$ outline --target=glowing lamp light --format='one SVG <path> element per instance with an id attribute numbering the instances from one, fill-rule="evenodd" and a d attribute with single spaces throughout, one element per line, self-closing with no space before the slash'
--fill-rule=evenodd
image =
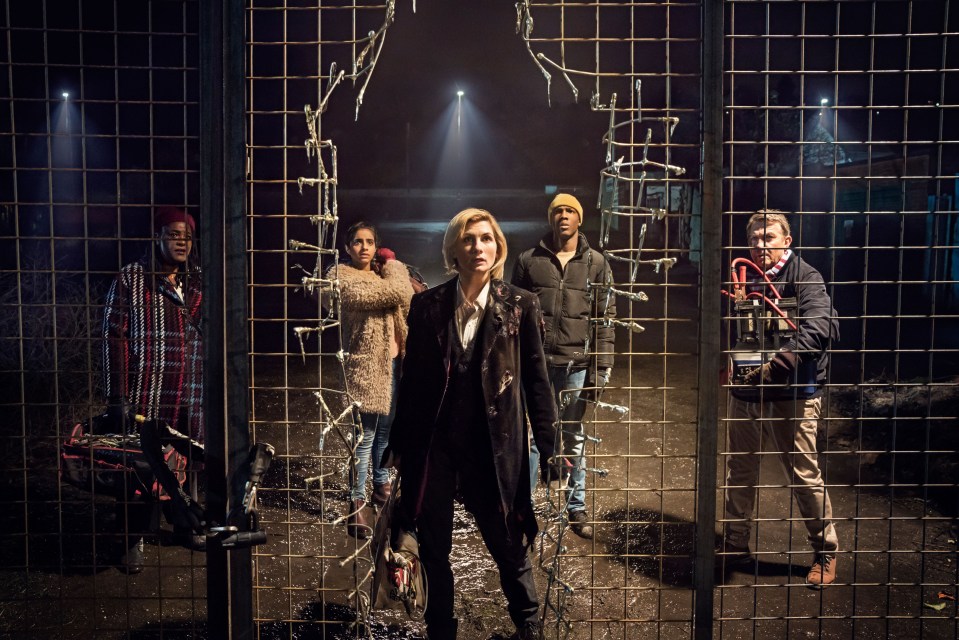
<path id="1" fill-rule="evenodd" d="M 828 98 L 821 98 L 820 102 L 821 106 L 823 106 L 827 105 L 829 101 Z"/>
<path id="2" fill-rule="evenodd" d="M 462 90 L 458 90 L 456 94 L 458 96 L 456 97 L 462 98 L 464 94 L 464 91 Z"/>
<path id="3" fill-rule="evenodd" d="M 70 95 L 69 92 L 64 91 L 63 93 L 62 91 L 62 96 L 64 100 L 68 100 Z"/>

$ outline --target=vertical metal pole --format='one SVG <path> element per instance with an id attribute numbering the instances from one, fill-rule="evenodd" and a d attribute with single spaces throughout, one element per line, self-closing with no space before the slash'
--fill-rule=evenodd
<path id="1" fill-rule="evenodd" d="M 723 35 L 723 0 L 705 0 L 703 7 L 703 44 L 702 65 L 703 187 L 701 237 L 700 301 L 697 440 L 697 489 L 694 636 L 697 640 L 712 639 L 714 595 L 717 450 L 719 395 L 717 373 L 720 369 L 720 297 L 721 279 L 722 209 Z"/>
<path id="2" fill-rule="evenodd" d="M 243 478 L 240 467 L 245 463 L 249 447 L 248 405 L 249 373 L 247 334 L 246 275 L 245 157 L 244 136 L 244 4 L 227 0 L 202 0 L 200 22 L 200 64 L 201 234 L 205 292 L 203 313 L 206 440 L 207 507 L 212 519 L 224 524 L 229 508 L 241 498 Z M 216 544 L 209 545 L 207 587 L 209 632 L 211 637 L 241 639 L 253 637 L 251 553 L 249 549 L 226 551 Z"/>

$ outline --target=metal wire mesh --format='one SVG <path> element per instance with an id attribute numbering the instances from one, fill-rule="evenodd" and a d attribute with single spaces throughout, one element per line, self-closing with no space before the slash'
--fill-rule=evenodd
<path id="1" fill-rule="evenodd" d="M 593 544 L 574 538 L 567 527 L 563 490 L 539 490 L 544 535 L 537 550 L 548 627 L 561 636 L 595 633 L 629 637 L 638 632 L 691 633 L 690 602 L 695 450 L 695 399 L 693 395 L 696 275 L 690 247 L 690 219 L 697 210 L 698 157 L 699 43 L 698 4 L 523 3 L 516 7 L 516 31 L 530 58 L 515 64 L 532 64 L 546 81 L 542 95 L 547 102 L 566 92 L 609 122 L 594 159 L 596 173 L 581 177 L 595 202 L 598 237 L 593 240 L 614 263 L 615 282 L 590 283 L 596 298 L 618 298 L 620 311 L 613 323 L 622 346 L 612 383 L 588 417 L 589 516 L 599 533 Z M 389 625 L 378 613 L 367 619 L 368 550 L 344 535 L 342 524 L 349 511 L 344 483 L 356 427 L 330 401 L 345 391 L 335 306 L 319 304 L 318 289 L 336 290 L 337 226 L 343 211 L 336 192 L 346 174 L 337 173 L 336 149 L 344 143 L 325 134 L 326 111 L 349 107 L 338 93 L 350 92 L 353 114 L 362 127 L 366 82 L 376 83 L 376 64 L 393 20 L 417 20 L 416 14 L 398 13 L 391 4 L 372 3 L 283 9 L 255 3 L 248 12 L 251 28 L 251 209 L 252 213 L 254 417 L 258 439 L 290 442 L 286 486 L 278 491 L 285 512 L 269 525 L 282 525 L 290 547 L 289 556 L 266 549 L 258 558 L 261 576 L 274 573 L 265 567 L 283 563 L 288 581 L 258 585 L 259 617 L 264 625 L 276 624 L 276 606 L 282 606 L 289 628 L 338 620 L 335 605 L 350 603 L 360 621 Z M 259 314 L 271 303 L 284 312 L 264 319 Z M 294 442 L 319 443 L 319 451 L 296 450 Z M 455 553 L 482 554 L 473 540 Z M 287 139 L 293 129 L 308 135 L 305 153 L 300 138 Z M 422 228 L 438 240 L 441 224 Z M 289 278 L 278 282 L 280 259 Z M 464 585 L 463 602 L 476 597 Z M 307 99 L 306 126 L 300 104 Z"/>
<path id="2" fill-rule="evenodd" d="M 616 370 L 603 404 L 587 411 L 587 433 L 594 438 L 587 447 L 588 513 L 596 528 L 593 543 L 585 546 L 566 528 L 563 493 L 549 495 L 557 509 L 548 513 L 542 564 L 548 575 L 544 604 L 547 628 L 558 637 L 691 634 L 692 530 L 695 507 L 695 399 L 687 394 L 695 374 L 695 344 L 682 340 L 697 333 L 695 315 L 678 311 L 695 300 L 695 255 L 690 253 L 688 224 L 696 209 L 699 133 L 697 120 L 699 36 L 696 5 L 680 3 L 666 5 L 569 3 L 529 3 L 520 15 L 528 26 L 534 17 L 536 28 L 527 35 L 531 54 L 546 75 L 559 74 L 565 82 L 551 89 L 576 91 L 584 76 L 592 83 L 591 109 L 609 114 L 597 207 L 602 215 L 597 241 L 614 268 L 613 283 L 591 283 L 596 296 L 616 296 L 619 313 Z"/>
<path id="3" fill-rule="evenodd" d="M 954 22 L 949 3 L 730 3 L 726 3 L 727 35 L 725 139 L 727 261 L 743 253 L 746 212 L 778 208 L 790 214 L 794 247 L 823 274 L 838 320 L 839 336 L 828 345 L 831 359 L 818 434 L 819 466 L 823 472 L 839 540 L 836 583 L 820 592 L 806 589 L 805 575 L 814 558 L 803 533 L 811 521 L 793 499 L 804 480 L 780 473 L 766 430 L 760 448 L 764 462 L 756 513 L 750 517 L 755 563 L 725 576 L 716 601 L 719 634 L 921 637 L 955 636 L 955 476 L 945 470 L 955 458 L 956 442 L 946 433 L 954 412 L 954 347 L 955 282 L 947 266 L 954 252 L 952 186 L 956 152 L 950 129 L 955 100 L 950 91 Z M 741 454 L 724 447 L 723 458 L 730 465 Z M 741 427 L 731 416 L 726 425 L 730 433 Z M 727 512 L 725 527 L 738 519 Z"/>
<path id="4" fill-rule="evenodd" d="M 110 636 L 153 625 L 186 635 L 200 628 L 205 614 L 204 556 L 168 546 L 170 529 L 146 539 L 145 556 L 153 580 L 122 574 L 116 568 L 125 508 L 104 491 L 81 489 L 61 480 L 63 445 L 76 425 L 102 413 L 105 399 L 101 379 L 101 325 L 106 291 L 121 267 L 151 253 L 154 205 L 195 205 L 197 188 L 196 5 L 183 1 L 132 7 L 127 3 L 42 3 L 3 2 L 0 17 L 2 87 L 0 91 L 0 165 L 0 277 L 3 281 L 0 413 L 4 416 L 3 444 L 2 609 L 0 635 L 17 638 Z"/>

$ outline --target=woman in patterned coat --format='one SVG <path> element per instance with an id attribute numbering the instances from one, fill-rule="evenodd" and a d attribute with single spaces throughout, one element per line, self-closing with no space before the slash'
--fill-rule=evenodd
<path id="1" fill-rule="evenodd" d="M 108 401 L 108 413 L 118 431 L 135 431 L 134 414 L 164 422 L 202 443 L 204 436 L 202 408 L 202 339 L 200 330 L 201 282 L 199 270 L 190 262 L 196 225 L 193 217 L 181 208 L 160 208 L 154 217 L 156 244 L 141 260 L 124 266 L 114 280 L 107 295 L 103 321 L 103 357 L 104 391 Z M 154 496 L 143 495 L 139 501 L 118 502 L 116 526 L 124 535 L 125 541 L 119 561 L 120 568 L 129 573 L 139 573 L 143 568 L 143 534 L 150 530 L 154 512 Z"/>

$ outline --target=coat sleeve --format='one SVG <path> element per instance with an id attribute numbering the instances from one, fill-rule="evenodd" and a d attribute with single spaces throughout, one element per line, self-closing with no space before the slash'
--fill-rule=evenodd
<path id="1" fill-rule="evenodd" d="M 528 279 L 528 266 L 525 259 L 526 254 L 525 252 L 519 256 L 513 266 L 510 283 L 515 286 L 526 290 L 530 290 Z"/>
<path id="2" fill-rule="evenodd" d="M 555 425 L 557 418 L 556 408 L 549 380 L 542 341 L 543 321 L 538 299 L 535 295 L 529 295 L 527 299 L 529 301 L 523 313 L 520 330 L 521 373 L 527 413 L 535 442 L 540 453 L 540 467 L 545 469 L 554 453 Z"/>
<path id="3" fill-rule="evenodd" d="M 352 280 L 340 288 L 340 300 L 343 308 L 352 311 L 373 311 L 387 309 L 400 306 L 412 297 L 413 292 L 406 266 L 398 261 L 392 260 L 383 267 L 383 278 L 372 278 L 360 280 Z"/>
<path id="4" fill-rule="evenodd" d="M 595 350 L 597 354 L 597 369 L 612 369 L 614 363 L 615 343 L 615 327 L 611 324 L 600 324 L 597 329 L 597 344 Z M 616 319 L 616 299 L 614 294 L 606 289 L 597 289 L 593 291 L 596 296 L 595 305 L 595 317 L 607 320 Z M 608 261 L 601 255 L 601 267 L 597 272 L 597 282 L 612 285 L 612 273 Z"/>
<path id="5" fill-rule="evenodd" d="M 421 293 L 413 297 L 408 318 L 408 330 L 405 355 L 402 362 L 402 373 L 398 385 L 396 410 L 390 432 L 387 450 L 384 454 L 383 461 L 389 459 L 391 454 L 402 456 L 406 445 L 411 442 L 410 431 L 412 423 L 415 421 L 417 397 L 416 390 L 423 385 L 422 379 L 426 366 L 424 356 L 427 352 L 427 342 L 429 338 L 426 322 L 426 306 Z"/>
<path id="6" fill-rule="evenodd" d="M 810 269 L 799 282 L 795 283 L 798 308 L 797 333 L 783 348 L 795 352 L 802 360 L 815 359 L 828 348 L 830 341 L 838 341 L 839 337 L 837 320 L 822 277 L 817 271 Z"/>
<path id="7" fill-rule="evenodd" d="M 103 343 L 102 347 L 104 386 L 105 398 L 129 396 L 129 386 L 127 377 L 130 367 L 129 333 L 130 319 L 130 290 L 127 271 L 123 271 L 116 276 L 107 294 L 102 326 Z"/>

